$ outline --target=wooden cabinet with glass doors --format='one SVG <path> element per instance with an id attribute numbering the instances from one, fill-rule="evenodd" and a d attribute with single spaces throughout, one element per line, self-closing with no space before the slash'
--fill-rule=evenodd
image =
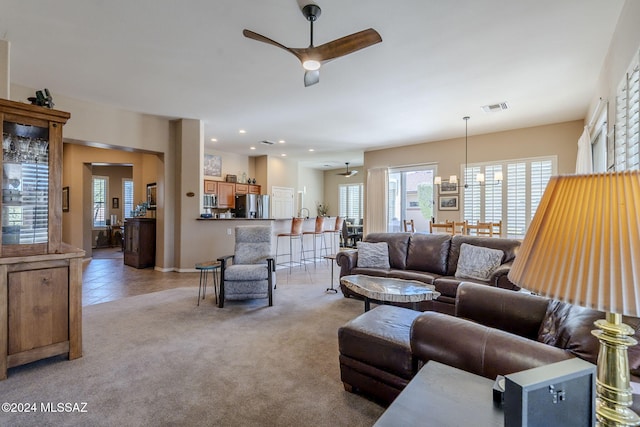
<path id="1" fill-rule="evenodd" d="M 69 113 L 32 105 L 0 99 L 0 122 L 2 126 L 2 167 L 0 211 L 2 225 L 0 244 L 0 379 L 6 378 L 8 368 L 60 354 L 68 354 L 69 360 L 82 356 L 81 311 L 82 262 L 85 252 L 62 242 L 62 127 L 70 117 Z"/>

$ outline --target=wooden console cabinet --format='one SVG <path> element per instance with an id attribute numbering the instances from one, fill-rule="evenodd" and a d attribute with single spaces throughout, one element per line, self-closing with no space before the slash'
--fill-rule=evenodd
<path id="1" fill-rule="evenodd" d="M 2 224 L 0 246 L 0 379 L 6 378 L 8 368 L 61 354 L 68 354 L 69 359 L 82 357 L 82 262 L 85 252 L 62 242 L 62 127 L 70 117 L 69 113 L 32 105 L 0 99 L 0 122 L 2 126 L 2 147 L 0 187 L 2 191 L 0 210 Z"/>
<path id="2" fill-rule="evenodd" d="M 155 267 L 156 220 L 152 218 L 130 218 L 125 221 L 124 230 L 124 264 L 137 268 Z"/>

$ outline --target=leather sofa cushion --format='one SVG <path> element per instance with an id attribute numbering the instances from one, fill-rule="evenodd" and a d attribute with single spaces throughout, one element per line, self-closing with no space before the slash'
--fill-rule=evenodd
<path id="1" fill-rule="evenodd" d="M 421 312 L 394 306 L 381 305 L 353 319 L 338 329 L 338 340 L 340 354 L 407 379 L 412 378 L 415 374 L 415 365 L 410 346 L 409 338 L 411 325 Z"/>
<path id="2" fill-rule="evenodd" d="M 604 312 L 553 300 L 549 304 L 545 318 L 540 327 L 538 341 L 560 348 L 565 349 L 574 355 L 590 362 L 596 364 L 599 347 L 599 342 L 596 337 L 592 335 L 591 331 L 597 329 L 594 325 L 595 320 L 606 318 Z M 634 376 L 640 376 L 640 346 L 636 345 L 628 348 L 629 369 Z M 633 337 L 640 342 L 640 318 L 623 316 L 623 322 L 635 330 Z"/>
<path id="3" fill-rule="evenodd" d="M 441 275 L 445 275 L 447 271 L 447 263 L 451 240 L 451 236 L 447 234 L 412 234 L 409 242 L 406 265 L 406 269 L 424 271 Z"/>
<path id="4" fill-rule="evenodd" d="M 363 241 L 370 242 L 387 242 L 388 244 L 389 259 L 390 267 L 393 269 L 406 269 L 406 257 L 411 233 L 369 233 Z"/>
<path id="5" fill-rule="evenodd" d="M 456 271 L 462 243 L 466 243 L 472 245 L 486 247 L 503 251 L 504 255 L 501 263 L 503 264 L 513 260 L 516 255 L 521 243 L 521 241 L 517 239 L 497 238 L 460 235 L 454 235 L 451 240 L 451 245 L 449 253 L 447 275 L 454 276 Z"/>

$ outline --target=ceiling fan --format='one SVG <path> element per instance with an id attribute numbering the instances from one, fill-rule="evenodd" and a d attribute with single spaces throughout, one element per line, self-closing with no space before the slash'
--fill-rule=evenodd
<path id="1" fill-rule="evenodd" d="M 345 176 L 347 178 L 355 175 L 359 172 L 356 170 L 349 170 L 349 162 L 346 162 L 346 172 L 337 173 L 337 175 Z"/>
<path id="2" fill-rule="evenodd" d="M 310 23 L 310 45 L 306 48 L 290 48 L 266 37 L 246 29 L 243 30 L 243 35 L 248 38 L 259 41 L 279 47 L 291 53 L 299 59 L 305 71 L 304 80 L 305 87 L 315 84 L 319 82 L 319 70 L 322 64 L 337 58 L 357 51 L 383 41 L 378 32 L 371 28 L 335 40 L 316 47 L 313 44 L 313 24 L 319 17 L 321 13 L 321 8 L 317 5 L 313 4 L 309 4 L 303 7 L 302 12 L 305 17 Z"/>

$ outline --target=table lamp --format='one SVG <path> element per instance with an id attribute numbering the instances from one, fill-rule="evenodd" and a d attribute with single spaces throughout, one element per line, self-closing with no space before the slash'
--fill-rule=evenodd
<path id="1" fill-rule="evenodd" d="M 640 312 L 640 249 L 640 171 L 626 171 L 613 173 L 551 177 L 508 276 L 510 280 L 527 290 L 550 298 L 606 312 L 606 318 L 595 322 L 597 329 L 592 332 L 600 342 L 597 365 L 596 395 L 596 417 L 599 425 L 640 425 L 640 417 L 631 410 L 632 396 L 627 348 L 637 343 L 633 337 L 634 330 L 622 322 L 622 315 L 638 317 Z"/>

